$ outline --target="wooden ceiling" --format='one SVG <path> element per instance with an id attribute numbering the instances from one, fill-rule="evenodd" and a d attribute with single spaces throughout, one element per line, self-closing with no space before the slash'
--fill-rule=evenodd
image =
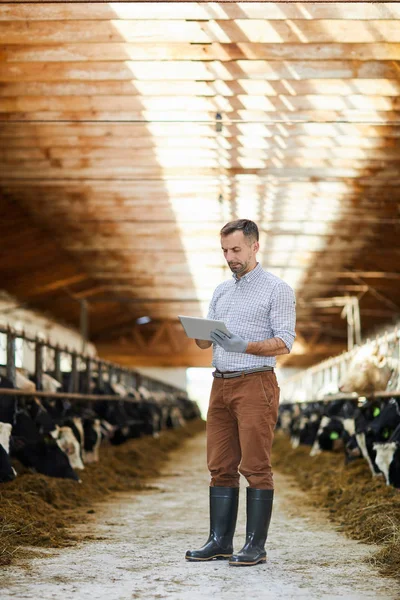
<path id="1" fill-rule="evenodd" d="M 78 326 L 81 300 L 87 300 L 91 338 L 103 356 L 127 364 L 208 366 L 211 357 L 185 338 L 176 319 L 177 314 L 203 315 L 215 286 L 229 275 L 221 254 L 217 232 L 226 221 L 243 217 L 256 219 L 262 233 L 260 263 L 295 287 L 298 300 L 297 344 L 285 361 L 288 366 L 306 366 L 346 348 L 346 325 L 337 306 L 316 305 L 318 300 L 334 296 L 359 295 L 363 335 L 400 317 L 400 4 L 394 3 L 110 2 L 15 2 L 0 4 L 0 127 L 2 235 L 1 286 L 30 306 L 49 312 L 57 318 Z M 135 324 L 142 315 L 153 319 L 146 325 Z"/>

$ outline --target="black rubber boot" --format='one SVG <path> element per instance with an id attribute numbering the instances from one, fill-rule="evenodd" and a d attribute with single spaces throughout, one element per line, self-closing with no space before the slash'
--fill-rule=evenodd
<path id="1" fill-rule="evenodd" d="M 210 533 L 207 542 L 198 550 L 188 550 L 185 557 L 189 561 L 207 561 L 215 559 L 229 559 L 233 552 L 233 538 L 236 525 L 239 496 L 239 488 L 223 487 L 210 487 Z"/>
<path id="2" fill-rule="evenodd" d="M 230 566 L 252 566 L 257 564 L 266 562 L 265 542 L 266 542 L 271 517 L 273 501 L 273 490 L 256 489 L 247 487 L 247 512 L 246 541 L 244 547 L 236 554 L 232 555 L 229 561 Z"/>

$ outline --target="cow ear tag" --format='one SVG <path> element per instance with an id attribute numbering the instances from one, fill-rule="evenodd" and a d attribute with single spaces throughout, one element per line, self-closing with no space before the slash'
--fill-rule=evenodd
<path id="1" fill-rule="evenodd" d="M 379 407 L 375 407 L 373 410 L 373 417 L 377 417 L 380 413 L 380 409 Z"/>
<path id="2" fill-rule="evenodd" d="M 340 438 L 338 437 L 340 437 L 338 433 L 334 431 L 333 430 L 330 434 L 330 439 L 332 440 L 336 440 Z"/>

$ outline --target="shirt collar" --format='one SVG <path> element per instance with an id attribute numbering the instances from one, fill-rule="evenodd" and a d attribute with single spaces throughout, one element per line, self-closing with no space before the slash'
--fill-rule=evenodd
<path id="1" fill-rule="evenodd" d="M 255 268 L 250 271 L 240 278 L 239 279 L 235 273 L 232 275 L 235 281 L 235 283 L 239 283 L 237 282 L 242 281 L 250 282 L 254 280 L 261 274 L 263 270 L 260 264 L 261 263 L 257 263 Z"/>

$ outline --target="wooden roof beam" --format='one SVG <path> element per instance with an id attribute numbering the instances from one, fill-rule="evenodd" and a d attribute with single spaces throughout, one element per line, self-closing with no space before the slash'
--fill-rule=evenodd
<path id="1" fill-rule="evenodd" d="M 164 2 L 128 3 L 117 2 L 111 3 L 95 3 L 89 6 L 78 3 L 59 3 L 52 0 L 45 0 L 32 11 L 29 5 L 32 1 L 36 5 L 36 0 L 26 0 L 22 3 L 4 3 L 0 8 L 0 21 L 24 21 L 28 19 L 35 21 L 71 20 L 76 21 L 87 20 L 89 15 L 91 20 L 101 21 L 134 19 L 139 21 L 154 20 L 168 21 L 172 19 L 177 20 L 208 20 L 213 19 L 226 20 L 239 19 L 243 20 L 264 19 L 275 21 L 315 19 L 363 20 L 384 20 L 400 18 L 400 8 L 392 2 L 367 3 L 363 2 L 344 5 L 337 3 L 332 4 L 328 2 L 321 3 L 310 0 L 306 0 L 301 3 L 284 1 L 284 7 L 279 5 L 281 0 L 266 3 L 260 2 L 210 2 L 176 2 L 168 5 Z"/>

